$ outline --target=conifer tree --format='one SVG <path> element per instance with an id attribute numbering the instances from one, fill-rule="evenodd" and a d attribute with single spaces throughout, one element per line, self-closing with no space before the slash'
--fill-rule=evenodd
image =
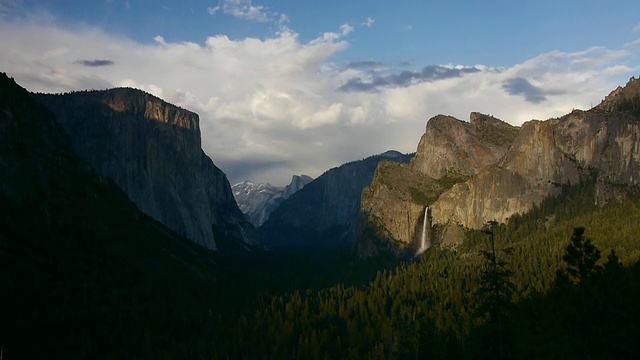
<path id="1" fill-rule="evenodd" d="M 483 232 L 490 236 L 490 250 L 481 250 L 480 253 L 484 260 L 484 267 L 481 273 L 480 282 L 480 287 L 477 293 L 481 301 L 481 305 L 479 309 L 480 314 L 487 317 L 487 324 L 489 328 L 496 336 L 491 338 L 497 339 L 498 343 L 499 358 L 506 358 L 506 354 L 504 336 L 504 319 L 506 318 L 508 309 L 512 301 L 512 297 L 515 286 L 511 279 L 513 275 L 509 262 L 503 259 L 498 256 L 495 247 L 495 231 L 498 223 L 495 221 L 489 221 Z M 510 248 L 499 249 L 504 255 L 511 255 L 514 249 Z"/>
<path id="2" fill-rule="evenodd" d="M 574 229 L 570 244 L 567 247 L 563 260 L 567 265 L 566 271 L 572 281 L 580 286 L 583 290 L 599 272 L 600 268 L 597 263 L 601 256 L 601 252 L 592 243 L 590 239 L 584 236 L 585 227 L 578 227 Z"/>

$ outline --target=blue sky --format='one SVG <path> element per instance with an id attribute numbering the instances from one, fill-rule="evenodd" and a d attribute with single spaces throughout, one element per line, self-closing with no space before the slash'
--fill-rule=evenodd
<path id="1" fill-rule="evenodd" d="M 140 88 L 200 114 L 203 149 L 234 181 L 249 180 L 284 185 L 292 174 L 304 173 L 316 177 L 328 168 L 390 149 L 413 152 L 429 118 L 441 112 L 467 121 L 470 111 L 485 112 L 517 125 L 531 119 L 544 119 L 597 104 L 608 92 L 640 73 L 640 13 L 633 1 L 334 1 L 184 0 L 180 1 L 120 0 L 0 0 L 0 71 L 6 72 L 29 90 L 49 92 L 127 86 Z"/>

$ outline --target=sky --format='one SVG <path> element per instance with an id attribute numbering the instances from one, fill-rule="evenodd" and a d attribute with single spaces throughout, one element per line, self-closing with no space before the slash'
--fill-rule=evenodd
<path id="1" fill-rule="evenodd" d="M 295 173 L 317 177 L 330 168 L 392 149 L 407 153 L 415 151 L 428 119 L 442 113 L 468 121 L 470 111 L 486 113 L 518 126 L 531 119 L 543 120 L 597 105 L 608 93 L 640 73 L 640 14 L 635 0 L 440 1 L 251 0 L 0 0 L 0 69 L 30 91 L 59 93 L 73 90 L 136 87 L 199 114 L 203 149 L 234 183 L 245 180 L 285 186 Z"/>

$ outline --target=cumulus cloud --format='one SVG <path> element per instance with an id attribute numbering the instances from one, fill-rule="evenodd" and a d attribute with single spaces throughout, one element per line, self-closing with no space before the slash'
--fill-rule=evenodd
<path id="1" fill-rule="evenodd" d="M 199 114 L 203 149 L 233 182 L 248 179 L 285 185 L 293 174 L 305 173 L 316 177 L 329 168 L 391 149 L 414 152 L 428 119 L 441 112 L 466 120 L 472 110 L 488 113 L 517 125 L 534 118 L 545 119 L 595 104 L 638 69 L 624 66 L 629 57 L 637 56 L 633 46 L 620 49 L 592 48 L 574 52 L 550 52 L 505 68 L 477 65 L 429 65 L 412 69 L 409 65 L 399 68 L 371 60 L 337 64 L 334 56 L 349 49 L 348 36 L 353 27 L 341 27 L 304 42 L 295 31 L 287 28 L 270 37 L 235 39 L 222 35 L 211 36 L 202 43 L 170 41 L 160 36 L 145 44 L 85 26 L 79 29 L 26 19 L 0 23 L 0 68 L 30 91 L 52 92 L 121 86 L 137 87 Z M 99 59 L 107 59 L 118 66 L 108 66 Z"/>
<path id="2" fill-rule="evenodd" d="M 83 66 L 92 67 L 96 67 L 109 66 L 114 65 L 114 62 L 110 60 L 104 59 L 96 59 L 94 60 L 78 60 L 74 61 L 74 64 L 78 64 Z"/>
<path id="3" fill-rule="evenodd" d="M 215 15 L 220 10 L 225 14 L 233 16 L 239 19 L 261 22 L 266 22 L 270 20 L 270 16 L 267 12 L 267 7 L 260 5 L 253 5 L 251 0 L 222 0 L 220 4 L 214 7 L 209 7 L 207 10 L 210 15 Z"/>
<path id="4" fill-rule="evenodd" d="M 632 30 L 633 33 L 640 33 L 640 23 L 636 25 Z"/>

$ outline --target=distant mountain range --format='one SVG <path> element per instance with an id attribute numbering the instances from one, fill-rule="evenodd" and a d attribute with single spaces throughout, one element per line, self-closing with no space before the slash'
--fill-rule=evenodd
<path id="1" fill-rule="evenodd" d="M 329 170 L 284 201 L 272 212 L 268 219 L 258 230 L 262 238 L 263 246 L 268 249 L 326 249 L 331 248 L 350 249 L 353 245 L 356 225 L 359 213 L 362 190 L 371 183 L 376 168 L 381 160 L 387 160 L 402 163 L 408 163 L 414 154 L 403 154 L 396 151 L 389 151 L 361 160 L 350 162 Z"/>
<path id="2" fill-rule="evenodd" d="M 252 223 L 255 227 L 261 226 L 268 218 L 271 213 L 285 200 L 314 179 L 306 175 L 293 175 L 290 184 L 284 187 L 276 187 L 268 183 L 256 183 L 249 181 L 243 181 L 232 186 L 232 191 L 236 202 L 248 221 Z"/>

